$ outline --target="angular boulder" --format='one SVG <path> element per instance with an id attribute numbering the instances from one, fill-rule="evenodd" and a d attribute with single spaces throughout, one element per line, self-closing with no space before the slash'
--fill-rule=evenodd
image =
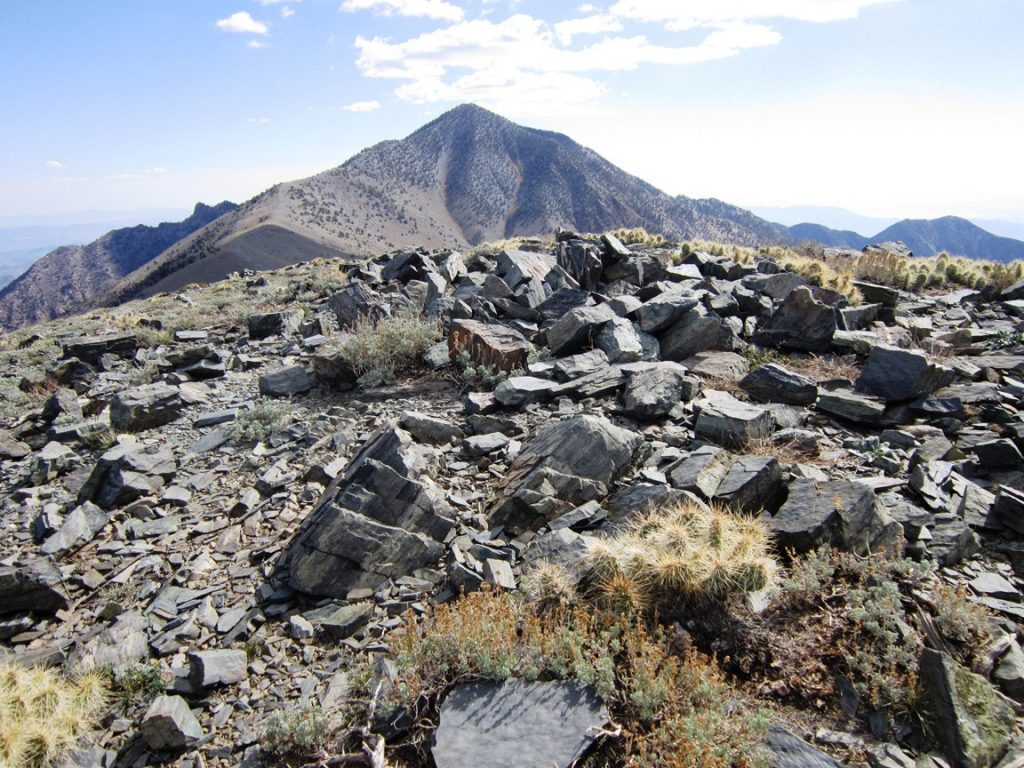
<path id="1" fill-rule="evenodd" d="M 592 345 L 595 338 L 603 325 L 617 317 L 614 311 L 606 304 L 576 308 L 566 314 L 547 330 L 547 342 L 552 353 L 558 356 L 572 354 Z"/>
<path id="2" fill-rule="evenodd" d="M 119 507 L 145 495 L 156 494 L 177 471 L 177 464 L 170 450 L 146 448 L 133 441 L 125 441 L 102 454 L 89 477 L 79 492 L 78 501 L 80 505 L 91 500 L 104 509 Z"/>
<path id="3" fill-rule="evenodd" d="M 619 427 L 602 417 L 581 415 L 543 427 L 527 440 L 506 473 L 490 511 L 489 522 L 492 527 L 502 526 L 513 535 L 530 530 L 536 530 L 568 509 L 587 501 L 600 499 L 607 494 L 609 484 L 619 477 L 630 464 L 636 451 L 644 441 L 640 435 Z"/>
<path id="4" fill-rule="evenodd" d="M 115 394 L 111 401 L 110 412 L 111 427 L 120 432 L 131 432 L 154 428 L 168 424 L 176 420 L 181 414 L 184 404 L 179 388 L 174 386 L 162 383 L 154 383 L 124 390 Z"/>
<path id="5" fill-rule="evenodd" d="M 63 344 L 63 358 L 76 358 L 95 367 L 104 355 L 113 355 L 126 359 L 134 356 L 138 348 L 138 340 L 135 334 L 125 332 L 86 337 L 76 337 Z"/>
<path id="6" fill-rule="evenodd" d="M 954 369 L 931 362 L 923 353 L 885 345 L 879 345 L 873 348 L 863 369 L 855 384 L 856 390 L 891 402 L 912 400 L 931 393 L 952 383 L 954 376 Z"/>
<path id="7" fill-rule="evenodd" d="M 1000 699 L 988 681 L 962 667 L 947 654 L 930 648 L 924 650 L 920 659 L 919 678 L 933 717 L 931 729 L 934 736 L 953 763 L 964 768 L 988 768 L 998 762 L 1006 751 L 1014 732 L 1015 720 L 1012 708 Z"/>
<path id="8" fill-rule="evenodd" d="M 769 523 L 780 551 L 791 549 L 799 553 L 810 551 L 825 545 L 862 555 L 873 553 L 885 549 L 896 554 L 902 554 L 903 534 L 902 527 L 889 516 L 878 501 L 874 489 L 862 483 L 840 480 L 822 482 L 799 478 L 790 484 L 786 501 Z"/>
<path id="9" fill-rule="evenodd" d="M 269 313 L 257 313 L 249 316 L 247 322 L 249 337 L 255 340 L 263 339 L 278 335 L 284 336 L 297 332 L 304 317 L 304 312 L 300 310 L 289 310 Z"/>
<path id="10" fill-rule="evenodd" d="M 142 721 L 140 728 L 143 739 L 149 747 L 155 750 L 178 750 L 196 742 L 203 737 L 202 727 L 189 708 L 188 704 L 181 696 L 160 695 L 153 701 Z"/>
<path id="11" fill-rule="evenodd" d="M 260 394 L 265 397 L 286 397 L 307 392 L 315 385 L 315 377 L 301 365 L 290 365 L 259 376 L 258 385 Z"/>
<path id="12" fill-rule="evenodd" d="M 729 447 L 739 447 L 752 440 L 759 440 L 769 437 L 774 430 L 774 421 L 769 410 L 740 401 L 725 393 L 716 394 L 695 402 L 695 409 L 699 411 L 694 428 L 696 433 L 718 444 Z"/>
<path id="13" fill-rule="evenodd" d="M 740 382 L 740 387 L 758 402 L 781 403 L 795 405 L 812 405 L 818 397 L 818 389 L 814 382 L 777 364 L 769 363 L 758 367 L 745 376 Z"/>
<path id="14" fill-rule="evenodd" d="M 723 337 L 722 321 L 718 316 L 705 309 L 702 305 L 698 304 L 683 314 L 668 328 L 658 336 L 660 344 L 662 359 L 680 362 L 719 345 Z"/>
<path id="15" fill-rule="evenodd" d="M 0 566 L 0 615 L 25 611 L 36 611 L 44 613 L 53 613 L 68 607 L 68 598 L 63 585 L 60 571 L 49 558 L 35 558 L 20 565 L 8 566 Z"/>
<path id="16" fill-rule="evenodd" d="M 487 323 L 465 319 L 453 319 L 448 339 L 449 357 L 454 360 L 462 350 L 468 351 L 475 364 L 488 366 L 497 370 L 506 371 L 526 368 L 530 344 L 522 334 L 507 326 L 497 323 Z"/>
<path id="17" fill-rule="evenodd" d="M 791 291 L 781 305 L 765 325 L 755 336 L 755 341 L 760 344 L 781 349 L 814 352 L 824 352 L 828 350 L 837 326 L 835 312 L 832 308 L 815 299 L 810 289 L 804 285 Z"/>
<path id="18" fill-rule="evenodd" d="M 640 420 L 652 420 L 664 418 L 683 399 L 685 369 L 671 363 L 663 363 L 637 371 L 629 379 L 622 395 L 621 412 L 629 417 Z"/>
<path id="19" fill-rule="evenodd" d="M 292 545 L 287 561 L 290 585 L 296 590 L 313 595 L 343 598 L 354 588 L 374 589 L 386 580 L 407 575 L 418 568 L 436 563 L 444 550 L 443 542 L 453 525 L 451 513 L 442 493 L 429 478 L 428 471 L 433 449 L 415 443 L 409 433 L 390 425 L 381 428 L 371 437 L 342 474 L 331 483 Z"/>

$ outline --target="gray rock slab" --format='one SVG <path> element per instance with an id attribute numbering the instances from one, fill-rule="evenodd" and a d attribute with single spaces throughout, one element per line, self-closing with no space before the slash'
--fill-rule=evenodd
<path id="1" fill-rule="evenodd" d="M 184 404 L 178 387 L 162 383 L 154 383 L 124 390 L 115 394 L 111 401 L 110 412 L 111 427 L 120 432 L 128 432 L 149 429 L 171 423 L 179 417 Z"/>
<path id="2" fill-rule="evenodd" d="M 503 683 L 481 682 L 458 686 L 447 696 L 440 709 L 440 719 L 432 752 L 437 768 L 567 768 L 587 750 L 609 717 L 603 702 L 591 688 L 575 681 L 535 681 L 510 680 Z"/>
<path id="3" fill-rule="evenodd" d="M 881 398 L 888 402 L 913 400 L 950 384 L 955 376 L 952 369 L 929 361 L 923 353 L 885 345 L 879 345 L 873 348 L 863 369 L 855 384 L 857 391 Z"/>
<path id="4" fill-rule="evenodd" d="M 248 662 L 245 650 L 222 649 L 192 652 L 187 655 L 190 668 L 190 681 L 199 688 L 208 688 L 219 685 L 230 685 L 246 679 L 248 672 Z"/>
<path id="5" fill-rule="evenodd" d="M 1015 722 L 1013 710 L 998 697 L 987 680 L 961 667 L 947 654 L 931 649 L 925 649 L 921 656 L 919 677 L 933 717 L 931 731 L 947 756 L 957 765 L 967 768 L 989 768 L 1003 756 L 1013 734 Z"/>
<path id="6" fill-rule="evenodd" d="M 160 695 L 153 701 L 142 721 L 140 728 L 143 739 L 149 747 L 155 750 L 176 750 L 181 749 L 201 739 L 204 734 L 200 724 L 189 708 L 187 702 L 179 696 Z"/>
<path id="7" fill-rule="evenodd" d="M 842 480 L 819 482 L 809 479 L 796 479 L 790 483 L 787 499 L 769 523 L 781 550 L 792 549 L 797 552 L 805 552 L 826 545 L 860 554 L 867 554 L 882 549 L 901 551 L 903 535 L 902 527 L 888 515 L 878 502 L 874 490 L 864 484 Z"/>
<path id="8" fill-rule="evenodd" d="M 259 376 L 258 385 L 260 394 L 266 397 L 285 397 L 306 392 L 313 388 L 316 382 L 315 377 L 303 365 L 291 365 Z"/>
<path id="9" fill-rule="evenodd" d="M 617 317 L 614 311 L 605 304 L 588 307 L 580 307 L 572 310 L 563 316 L 547 331 L 547 341 L 552 353 L 558 356 L 562 356 L 575 353 L 592 344 L 602 326 Z"/>
<path id="10" fill-rule="evenodd" d="M 699 409 L 694 429 L 696 433 L 718 444 L 731 447 L 741 446 L 750 440 L 757 440 L 769 437 L 774 430 L 774 421 L 769 411 L 761 407 L 743 402 L 727 395 L 716 395 L 695 402 L 695 409 Z"/>
<path id="11" fill-rule="evenodd" d="M 641 420 L 663 419 L 683 399 L 685 370 L 679 366 L 652 366 L 631 374 L 622 393 L 621 412 L 629 417 Z"/>
<path id="12" fill-rule="evenodd" d="M 68 607 L 68 598 L 62 583 L 60 572 L 49 558 L 35 558 L 20 565 L 12 566 L 0 566 L 0 615 L 25 611 L 35 611 L 43 613 L 52 613 Z"/>
<path id="13" fill-rule="evenodd" d="M 835 390 L 829 391 L 821 390 L 816 403 L 817 409 L 832 416 L 858 424 L 876 425 L 882 421 L 885 413 L 885 401 L 877 398 L 847 390 Z"/>
<path id="14" fill-rule="evenodd" d="M 757 343 L 788 350 L 823 352 L 828 350 L 837 327 L 834 309 L 815 299 L 810 288 L 803 286 L 791 291 L 778 309 L 754 338 Z"/>
<path id="15" fill-rule="evenodd" d="M 765 738 L 765 742 L 771 753 L 769 764 L 772 768 L 840 768 L 842 764 L 793 734 L 781 726 L 773 725 L 768 729 Z"/>
<path id="16" fill-rule="evenodd" d="M 798 405 L 812 405 L 818 397 L 818 389 L 814 382 L 777 364 L 770 363 L 758 367 L 745 376 L 740 382 L 740 387 L 753 398 L 761 402 L 771 402 Z"/>

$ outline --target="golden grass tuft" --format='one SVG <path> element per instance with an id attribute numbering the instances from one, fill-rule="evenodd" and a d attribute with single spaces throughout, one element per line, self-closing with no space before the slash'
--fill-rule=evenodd
<path id="1" fill-rule="evenodd" d="M 37 768 L 48 764 L 77 745 L 107 704 L 108 692 L 103 678 L 95 673 L 83 674 L 72 680 L 51 669 L 37 668 L 28 669 L 8 664 L 0 664 L 0 764 L 8 768 Z"/>
<path id="2" fill-rule="evenodd" d="M 671 609 L 678 602 L 712 602 L 765 589 L 775 581 L 776 565 L 770 554 L 769 534 L 760 520 L 732 512 L 720 507 L 688 502 L 653 511 L 640 518 L 625 532 L 592 545 L 588 555 L 595 601 L 604 608 L 627 616 Z"/>

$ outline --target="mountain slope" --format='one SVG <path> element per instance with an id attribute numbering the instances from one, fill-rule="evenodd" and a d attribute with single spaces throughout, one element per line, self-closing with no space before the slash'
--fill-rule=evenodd
<path id="1" fill-rule="evenodd" d="M 672 239 L 703 238 L 750 244 L 779 242 L 787 238 L 784 229 L 720 201 L 672 197 L 620 169 L 562 134 L 522 127 L 474 105 L 464 105 L 447 112 L 401 141 L 385 141 L 361 152 L 337 168 L 303 180 L 279 184 L 177 245 L 121 282 L 103 300 L 109 304 L 176 288 L 199 279 L 210 280 L 243 266 L 265 268 L 321 255 L 363 257 L 406 246 L 459 247 L 520 235 L 549 234 L 559 227 L 585 231 L 602 231 L 617 227 L 642 227 Z"/>
<path id="2" fill-rule="evenodd" d="M 0 291 L 0 328 L 9 330 L 63 315 L 83 307 L 126 275 L 157 256 L 175 243 L 237 207 L 233 203 L 223 202 L 215 206 L 197 204 L 192 215 L 182 221 L 149 226 L 142 225 L 114 230 L 87 245 L 74 245 L 57 248 L 36 261 L 27 271 Z"/>
<path id="3" fill-rule="evenodd" d="M 952 216 L 929 220 L 903 220 L 888 227 L 872 237 L 863 237 L 855 232 L 834 230 L 817 224 L 800 224 L 786 228 L 792 238 L 798 241 L 813 240 L 827 246 L 846 247 L 859 249 L 869 243 L 903 241 L 916 256 L 929 256 L 944 252 L 955 255 L 1006 262 L 1016 259 L 1024 259 L 1024 242 L 994 235 L 966 219 Z"/>

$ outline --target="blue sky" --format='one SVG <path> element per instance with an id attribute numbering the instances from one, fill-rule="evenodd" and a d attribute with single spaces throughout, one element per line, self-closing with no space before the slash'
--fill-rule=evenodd
<path id="1" fill-rule="evenodd" d="M 674 194 L 716 197 L 745 206 L 836 205 L 878 216 L 936 216 L 949 213 L 1024 220 L 1022 128 L 1024 124 L 1024 4 L 1019 0 L 611 0 L 591 3 L 526 0 L 221 0 L 58 2 L 2 0 L 0 10 L 0 218 L 94 210 L 190 207 L 195 201 L 242 200 L 273 184 L 336 166 L 366 145 L 403 136 L 457 103 L 473 100 L 523 124 L 565 132 L 627 170 Z"/>

